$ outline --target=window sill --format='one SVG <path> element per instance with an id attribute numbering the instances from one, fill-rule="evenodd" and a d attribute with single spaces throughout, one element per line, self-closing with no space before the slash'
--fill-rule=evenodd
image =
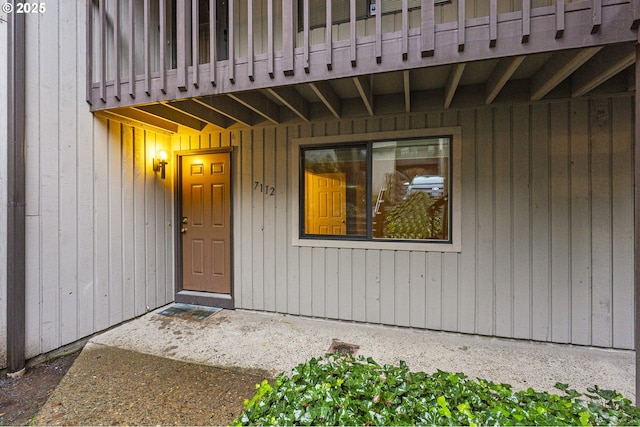
<path id="1" fill-rule="evenodd" d="M 357 249 L 380 250 L 407 251 L 445 252 L 460 252 L 461 250 L 459 242 L 445 242 L 441 243 L 431 242 L 400 242 L 396 241 L 390 242 L 378 240 L 366 241 L 340 240 L 302 239 L 293 237 L 293 246 L 304 247 L 334 248 Z"/>

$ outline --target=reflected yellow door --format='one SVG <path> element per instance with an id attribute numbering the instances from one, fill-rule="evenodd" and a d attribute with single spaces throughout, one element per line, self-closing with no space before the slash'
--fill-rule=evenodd
<path id="1" fill-rule="evenodd" d="M 305 216 L 305 232 L 308 234 L 319 234 L 342 235 L 346 234 L 346 173 L 334 173 L 314 174 L 306 171 L 305 178 Z"/>

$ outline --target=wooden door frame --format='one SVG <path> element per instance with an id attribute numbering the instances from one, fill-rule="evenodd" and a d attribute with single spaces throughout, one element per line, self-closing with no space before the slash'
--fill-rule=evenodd
<path id="1" fill-rule="evenodd" d="M 233 231 L 234 227 L 233 214 L 234 209 L 233 198 L 233 190 L 234 186 L 233 179 L 234 164 L 233 147 L 222 147 L 224 148 L 188 150 L 174 151 L 175 170 L 174 183 L 174 209 L 175 269 L 175 302 L 231 309 L 235 308 L 234 303 L 234 290 Z M 183 288 L 182 238 L 180 230 L 181 226 L 182 192 L 182 158 L 190 155 L 224 154 L 229 153 L 230 195 L 230 208 L 231 212 L 230 219 L 230 261 L 230 294 L 224 294 L 185 290 Z"/>

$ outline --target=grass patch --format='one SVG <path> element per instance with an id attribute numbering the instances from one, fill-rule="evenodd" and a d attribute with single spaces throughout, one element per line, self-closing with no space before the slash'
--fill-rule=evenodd
<path id="1" fill-rule="evenodd" d="M 640 410 L 632 405 L 631 401 L 615 391 L 602 390 L 595 386 L 582 393 L 573 390 L 566 384 L 556 383 L 562 395 L 528 389 L 514 392 L 509 384 L 498 384 L 483 379 L 471 380 L 465 374 L 439 371 L 433 374 L 410 372 L 406 363 L 400 361 L 400 366 L 380 365 L 370 358 L 336 355 L 327 355 L 323 358 L 314 358 L 294 368 L 289 376 L 281 373 L 271 385 L 265 380 L 256 386 L 257 391 L 253 398 L 245 401 L 245 412 L 233 421 L 235 425 L 479 425 L 640 425 Z"/>

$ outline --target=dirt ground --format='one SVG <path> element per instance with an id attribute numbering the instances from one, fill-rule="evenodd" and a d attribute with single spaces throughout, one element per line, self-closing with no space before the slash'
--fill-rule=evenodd
<path id="1" fill-rule="evenodd" d="M 27 425 L 45 403 L 52 392 L 66 373 L 80 352 L 76 352 L 53 360 L 44 362 L 32 368 L 28 368 L 26 373 L 21 377 L 16 378 L 0 377 L 0 425 Z"/>

